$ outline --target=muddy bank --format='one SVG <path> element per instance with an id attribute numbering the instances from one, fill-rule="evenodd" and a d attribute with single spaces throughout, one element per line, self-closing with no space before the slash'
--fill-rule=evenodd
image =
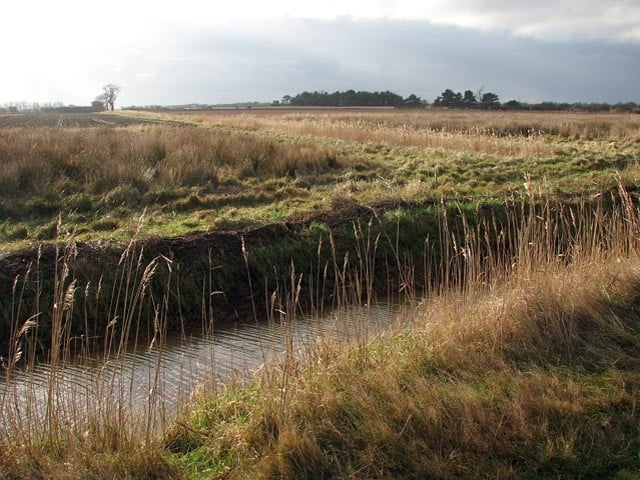
<path id="1" fill-rule="evenodd" d="M 154 335 L 158 330 L 171 331 L 255 317 L 262 319 L 275 309 L 291 313 L 327 308 L 347 302 L 367 302 L 373 295 L 415 291 L 444 282 L 463 282 L 465 269 L 450 270 L 448 263 L 468 241 L 480 241 L 488 259 L 499 249 L 502 255 L 517 255 L 518 239 L 508 236 L 519 220 L 541 209 L 563 212 L 588 208 L 608 209 L 626 196 L 607 192 L 589 199 L 554 199 L 531 205 L 524 201 L 500 202 L 486 200 L 448 202 L 438 200 L 417 203 L 390 201 L 367 206 L 351 203 L 339 210 L 292 217 L 287 221 L 232 231 L 204 232 L 178 238 L 150 238 L 123 244 L 99 242 L 81 242 L 64 245 L 41 244 L 0 258 L 0 347 L 5 358 L 16 346 L 47 350 L 55 335 L 88 349 L 101 347 L 108 335 Z M 567 224 L 567 231 L 558 237 L 558 248 L 570 240 L 572 226 Z"/>
<path id="2" fill-rule="evenodd" d="M 275 291 L 284 298 L 291 289 L 291 274 L 304 276 L 298 282 L 304 291 L 297 302 L 300 308 L 311 304 L 319 309 L 319 302 L 331 302 L 336 279 L 336 266 L 344 267 L 345 257 L 357 258 L 358 239 L 353 230 L 354 221 L 380 233 L 385 210 L 408 207 L 401 202 L 388 202 L 373 206 L 349 205 L 338 211 L 303 216 L 284 222 L 249 227 L 236 231 L 202 232 L 179 238 L 147 238 L 126 243 L 100 242 L 81 242 L 66 244 L 40 244 L 3 256 L 0 260 L 0 349 L 5 358 L 16 342 L 22 345 L 29 343 L 38 350 L 48 349 L 55 322 L 64 322 L 64 335 L 72 339 L 92 339 L 92 346 L 99 347 L 108 329 L 137 329 L 144 335 L 151 335 L 156 321 L 162 316 L 163 327 L 169 331 L 209 322 L 224 322 L 250 318 L 255 314 L 263 318 L 270 307 L 264 300 Z M 34 338 L 18 338 L 21 328 L 28 321 L 38 322 L 27 333 Z M 309 275 L 317 276 L 322 269 L 323 285 L 310 285 Z M 61 312 L 60 303 L 67 309 Z"/>

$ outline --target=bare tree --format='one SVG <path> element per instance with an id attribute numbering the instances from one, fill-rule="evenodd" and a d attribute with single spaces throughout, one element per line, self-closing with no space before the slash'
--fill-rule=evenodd
<path id="1" fill-rule="evenodd" d="M 103 104 L 105 109 L 113 111 L 117 97 L 121 90 L 120 86 L 113 84 L 108 84 L 102 87 L 102 93 L 96 97 L 95 101 L 99 102 Z"/>

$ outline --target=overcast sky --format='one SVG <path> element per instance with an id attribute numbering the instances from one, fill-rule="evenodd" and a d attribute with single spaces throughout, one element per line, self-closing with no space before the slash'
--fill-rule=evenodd
<path id="1" fill-rule="evenodd" d="M 431 101 L 446 88 L 494 91 L 504 100 L 615 102 L 640 100 L 640 0 L 338 0 L 307 2 L 300 0 L 228 0 L 224 2 L 200 0 L 111 0 L 104 2 L 78 0 L 36 1 L 4 1 L 0 7 L 0 103 L 15 101 L 61 101 L 67 104 L 89 104 L 106 82 L 121 85 L 120 105 L 219 103 L 256 100 L 269 101 L 305 90 L 391 90 L 406 96 L 412 92 Z"/>

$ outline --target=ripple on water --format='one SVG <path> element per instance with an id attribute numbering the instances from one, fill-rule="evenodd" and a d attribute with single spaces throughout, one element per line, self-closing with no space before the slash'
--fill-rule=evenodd
<path id="1" fill-rule="evenodd" d="M 115 408 L 131 412 L 149 412 L 149 407 L 160 408 L 164 419 L 171 418 L 198 385 L 220 386 L 234 377 L 248 375 L 266 363 L 276 362 L 288 348 L 302 354 L 313 347 L 319 340 L 334 341 L 362 341 L 390 326 L 399 316 L 400 308 L 392 304 L 382 303 L 371 307 L 353 307 L 347 310 L 329 313 L 323 317 L 305 317 L 289 322 L 286 318 L 273 322 L 245 322 L 221 329 L 210 335 L 173 339 L 151 349 L 138 349 L 102 362 L 90 359 L 52 369 L 49 365 L 41 364 L 30 371 L 16 375 L 9 382 L 0 380 L 0 407 L 5 430 L 14 426 L 18 419 L 23 422 L 44 422 L 48 409 L 55 409 L 57 415 L 69 415 L 68 421 L 76 423 L 81 419 L 103 414 Z"/>

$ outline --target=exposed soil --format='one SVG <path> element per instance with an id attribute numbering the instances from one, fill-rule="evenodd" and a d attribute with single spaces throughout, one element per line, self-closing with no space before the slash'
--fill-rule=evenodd
<path id="1" fill-rule="evenodd" d="M 0 114 L 0 128 L 51 127 L 72 128 L 129 126 L 130 125 L 152 123 L 160 123 L 156 120 L 148 120 L 118 115 L 99 113 L 16 113 L 14 114 Z"/>
<path id="2" fill-rule="evenodd" d="M 151 238 L 143 240 L 144 248 L 149 256 L 163 255 L 172 257 L 180 261 L 187 260 L 210 250 L 227 255 L 241 257 L 243 241 L 247 249 L 281 242 L 288 239 L 294 241 L 301 230 L 312 223 L 324 224 L 331 228 L 336 228 L 350 223 L 360 218 L 370 219 L 374 215 L 392 208 L 411 206 L 403 201 L 387 201 L 370 206 L 365 206 L 354 203 L 338 210 L 291 216 L 286 221 L 258 226 L 250 226 L 242 230 L 228 231 L 197 232 L 183 237 L 163 238 Z M 56 255 L 56 246 L 51 244 L 42 244 L 29 247 L 0 257 L 0 286 L 12 283 L 17 275 L 23 275 L 28 265 L 37 263 L 40 270 L 45 274 L 53 272 Z M 78 258 L 90 258 L 95 264 L 113 259 L 115 263 L 126 246 L 124 243 L 97 241 L 79 242 L 75 245 Z"/>
<path id="3" fill-rule="evenodd" d="M 354 202 L 344 204 L 341 209 L 290 215 L 285 221 L 261 225 L 253 223 L 248 224 L 245 228 L 226 231 L 221 230 L 193 233 L 185 236 L 164 238 L 152 237 L 140 241 L 148 256 L 160 255 L 169 256 L 179 261 L 188 261 L 210 250 L 226 256 L 236 256 L 241 259 L 243 241 L 247 249 L 297 240 L 302 230 L 312 224 L 321 224 L 333 229 L 347 226 L 360 219 L 368 221 L 373 217 L 397 208 L 408 209 L 446 202 L 453 199 L 434 198 L 419 202 L 410 202 L 399 199 L 390 199 L 369 205 L 361 205 Z M 7 283 L 12 283 L 17 275 L 24 274 L 26 267 L 37 262 L 41 272 L 54 272 L 56 245 L 46 243 L 29 247 L 0 256 L 0 290 L 4 291 Z M 127 245 L 123 243 L 99 241 L 79 242 L 75 245 L 78 259 L 84 257 L 94 263 L 104 264 L 112 259 L 116 262 Z M 631 201 L 635 206 L 640 203 L 635 185 L 622 190 L 612 189 L 589 195 L 592 200 L 602 197 L 614 203 Z M 556 201 L 567 202 L 586 200 L 573 192 L 552 196 Z M 480 201 L 480 197 L 467 198 L 468 202 Z M 456 201 L 464 203 L 465 198 L 457 198 Z"/>

